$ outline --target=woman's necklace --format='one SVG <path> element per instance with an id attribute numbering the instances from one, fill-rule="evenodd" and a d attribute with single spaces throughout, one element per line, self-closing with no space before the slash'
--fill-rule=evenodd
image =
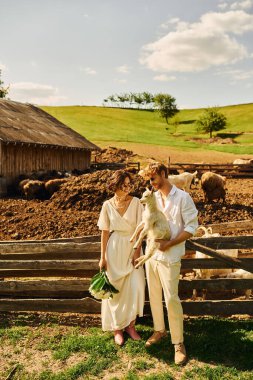
<path id="1" fill-rule="evenodd" d="M 122 209 L 126 208 L 127 204 L 128 200 L 129 202 L 128 195 L 128 194 L 121 197 L 119 197 L 119 196 L 115 194 L 113 198 L 113 202 L 116 208 L 118 209 Z"/>

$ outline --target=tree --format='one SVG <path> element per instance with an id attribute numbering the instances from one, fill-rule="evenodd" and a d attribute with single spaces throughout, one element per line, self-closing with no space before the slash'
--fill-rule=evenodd
<path id="1" fill-rule="evenodd" d="M 165 118 L 167 124 L 169 124 L 168 119 L 174 116 L 179 111 L 177 108 L 176 103 L 176 99 L 170 95 L 169 94 L 159 93 L 154 96 L 154 102 L 157 109 L 159 113 L 162 118 Z"/>
<path id="2" fill-rule="evenodd" d="M 0 98 L 5 98 L 7 95 L 9 91 L 9 85 L 8 87 L 4 87 L 4 85 L 3 87 L 4 83 L 1 79 L 2 72 L 0 68 Z"/>
<path id="3" fill-rule="evenodd" d="M 154 97 L 151 93 L 147 92 L 143 92 L 142 95 L 143 102 L 146 108 L 151 105 L 151 107 L 153 106 L 154 98 Z"/>
<path id="4" fill-rule="evenodd" d="M 215 131 L 219 131 L 223 129 L 225 129 L 227 122 L 226 116 L 220 112 L 218 112 L 216 108 L 207 108 L 199 118 L 196 122 L 197 126 L 197 130 L 204 133 L 208 133 L 210 134 L 210 138 L 212 138 L 212 133 Z"/>

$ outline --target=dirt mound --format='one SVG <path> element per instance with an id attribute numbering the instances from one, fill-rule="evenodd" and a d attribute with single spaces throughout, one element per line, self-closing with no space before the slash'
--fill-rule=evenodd
<path id="1" fill-rule="evenodd" d="M 109 170 L 102 170 L 89 174 L 85 174 L 78 177 L 72 178 L 65 184 L 62 185 L 59 191 L 54 194 L 51 199 L 51 205 L 58 209 L 68 210 L 69 209 L 91 211 L 100 211 L 103 202 L 113 196 L 113 194 L 108 188 L 107 184 L 112 175 L 113 172 Z M 132 174 L 134 184 L 134 188 L 131 194 L 136 197 L 140 197 L 145 188 L 145 182 L 142 177 Z"/>
<path id="2" fill-rule="evenodd" d="M 92 161 L 99 162 L 117 162 L 121 163 L 129 161 L 131 159 L 137 155 L 133 153 L 134 152 L 124 149 L 119 149 L 115 147 L 110 147 L 106 149 L 104 149 L 100 152 L 95 152 L 92 156 Z"/>
<path id="3" fill-rule="evenodd" d="M 112 196 L 107 187 L 107 180 L 112 176 L 112 171 L 106 170 L 95 172 L 91 174 L 85 174 L 78 177 L 73 177 L 56 192 L 50 200 L 27 200 L 20 198 L 10 198 L 0 199 L 0 240 L 48 239 L 81 236 L 98 234 L 97 222 L 100 210 L 103 202 Z M 252 193 L 253 191 L 251 179 L 228 179 L 226 184 L 227 190 L 226 203 L 204 203 L 204 199 L 202 189 L 196 188 L 190 191 L 199 212 L 199 223 L 205 225 L 213 223 L 230 222 L 240 220 L 246 220 L 253 219 L 253 200 Z M 142 178 L 137 175 L 133 175 L 133 179 L 135 184 L 133 195 L 140 197 L 145 185 Z"/>

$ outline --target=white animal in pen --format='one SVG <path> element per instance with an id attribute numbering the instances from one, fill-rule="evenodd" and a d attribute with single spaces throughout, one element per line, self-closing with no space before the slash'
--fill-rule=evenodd
<path id="1" fill-rule="evenodd" d="M 184 191 L 188 192 L 190 191 L 190 187 L 192 183 L 192 182 L 197 176 L 198 172 L 196 170 L 194 173 L 184 172 L 180 174 L 176 175 L 169 175 L 168 178 L 169 182 L 179 188 L 184 190 Z"/>
<path id="2" fill-rule="evenodd" d="M 239 269 L 233 272 L 228 274 L 227 277 L 228 278 L 245 279 L 253 279 L 253 273 L 251 273 L 242 269 Z M 246 289 L 245 292 L 245 298 L 248 299 L 249 299 L 252 293 L 252 290 L 250 289 Z"/>
<path id="3" fill-rule="evenodd" d="M 229 274 L 233 272 L 233 269 L 194 269 L 195 274 L 197 279 L 209 279 L 212 277 L 225 277 Z M 211 227 L 205 228 L 207 227 L 201 226 L 197 229 L 199 230 L 203 230 L 204 232 L 203 238 L 215 237 L 219 237 L 221 235 L 218 233 L 213 233 Z M 222 250 L 217 250 L 217 252 L 221 253 L 230 257 L 238 257 L 238 249 L 224 249 Z M 201 252 L 197 251 L 196 250 L 195 257 L 196 258 L 211 258 L 211 257 Z M 197 295 L 197 292 L 195 288 L 193 291 L 193 299 L 196 299 Z M 203 294 L 203 299 L 205 299 L 206 295 L 206 291 L 204 291 Z"/>
<path id="4" fill-rule="evenodd" d="M 236 165 L 240 165 L 244 164 L 253 165 L 253 159 L 237 159 L 233 161 L 233 164 Z"/>
<path id="5" fill-rule="evenodd" d="M 158 239 L 162 239 L 169 240 L 171 235 L 169 224 L 163 212 L 158 209 L 155 196 L 153 190 L 146 189 L 140 201 L 141 203 L 146 205 L 145 210 L 143 216 L 143 220 L 137 227 L 133 235 L 130 240 L 131 242 L 140 234 L 133 248 L 136 249 L 141 245 L 143 239 L 147 236 L 147 245 L 145 254 L 136 260 L 138 264 L 134 267 L 137 268 L 142 265 L 150 258 L 159 247 L 159 243 L 154 240 Z"/>

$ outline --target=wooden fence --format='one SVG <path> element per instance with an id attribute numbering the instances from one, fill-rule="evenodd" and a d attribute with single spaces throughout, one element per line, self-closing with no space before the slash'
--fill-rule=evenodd
<path id="1" fill-rule="evenodd" d="M 60 312 L 74 312 L 90 314 L 100 313 L 100 303 L 90 297 L 88 291 L 90 279 L 98 270 L 98 261 L 100 254 L 100 247 L 99 236 L 79 238 L 37 241 L 0 242 L 0 286 L 0 311 L 37 311 Z M 253 279 L 236 279 L 221 278 L 208 280 L 186 279 L 180 280 L 179 289 L 184 313 L 190 315 L 202 315 L 207 314 L 212 315 L 253 314 L 253 300 L 241 300 L 226 299 L 199 301 L 192 301 L 191 296 L 193 289 L 206 289 L 210 292 L 228 292 L 235 288 L 242 295 L 243 289 L 253 289 Z M 187 242 L 187 252 L 199 249 L 200 245 L 210 253 L 216 255 L 215 249 L 239 248 L 240 252 L 239 258 L 234 260 L 221 258 L 196 259 L 185 256 L 182 260 L 182 270 L 186 271 L 195 268 L 227 268 L 231 267 L 244 268 L 253 273 L 253 235 L 246 236 L 235 236 L 215 238 L 195 238 Z M 148 300 L 145 307 L 146 313 L 150 313 Z M 236 228 L 245 228 L 245 223 L 240 224 Z"/>
<path id="2" fill-rule="evenodd" d="M 95 170 L 105 170 L 107 169 L 112 170 L 116 170 L 128 168 L 132 168 L 139 172 L 140 168 L 140 162 L 123 162 L 125 163 L 117 162 L 92 162 L 90 165 L 90 169 L 94 171 Z"/>
<path id="3" fill-rule="evenodd" d="M 171 163 L 169 159 L 168 166 L 169 172 L 173 174 L 177 172 L 186 171 L 191 172 L 198 171 L 200 175 L 207 171 L 211 171 L 224 176 L 231 178 L 253 178 L 253 165 L 247 164 L 236 164 L 238 165 L 230 164 L 211 164 L 207 163 L 203 164 L 185 163 Z"/>

